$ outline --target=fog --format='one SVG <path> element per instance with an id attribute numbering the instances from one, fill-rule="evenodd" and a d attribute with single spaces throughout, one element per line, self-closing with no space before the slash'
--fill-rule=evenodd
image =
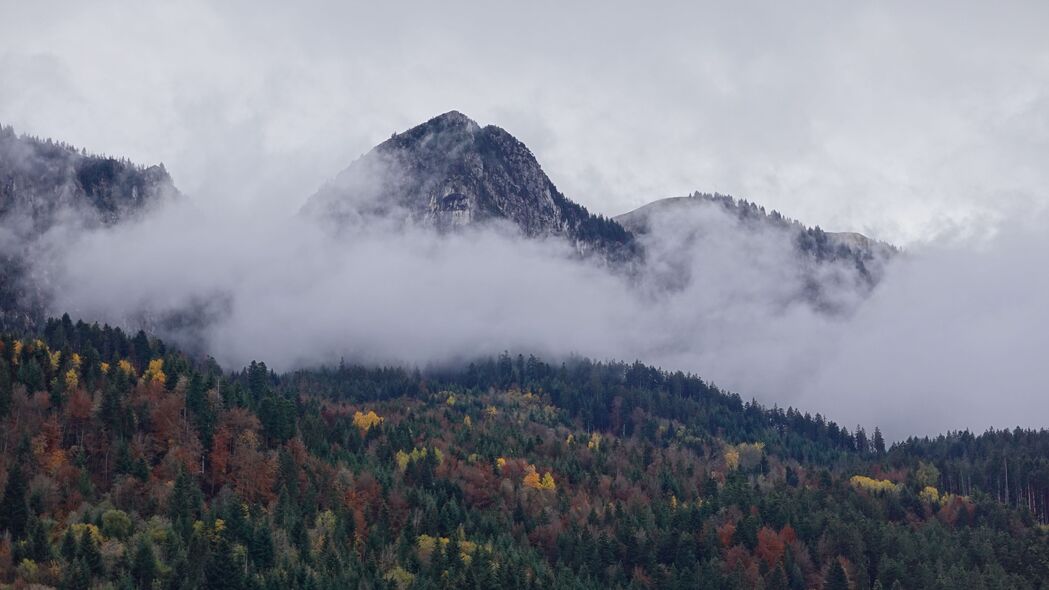
<path id="1" fill-rule="evenodd" d="M 508 228 L 495 226 L 441 234 L 407 223 L 367 219 L 336 233 L 308 216 L 252 216 L 250 211 L 218 208 L 209 211 L 182 199 L 136 221 L 107 229 L 49 231 L 50 256 L 37 262 L 37 276 L 47 276 L 54 291 L 53 311 L 122 324 L 159 320 L 188 308 L 204 314 L 208 321 L 189 330 L 160 328 L 169 338 L 212 355 L 231 369 L 257 358 L 280 370 L 347 360 L 427 366 L 508 351 L 539 354 L 554 361 L 577 353 L 597 359 L 640 360 L 670 369 L 684 369 L 761 402 L 819 412 L 845 425 L 879 425 L 890 438 L 956 429 L 1040 425 L 1049 405 L 1043 355 L 1049 348 L 1046 263 L 1049 252 L 1043 219 L 1029 219 L 977 242 L 950 243 L 907 252 L 893 260 L 875 291 L 866 296 L 848 267 L 824 266 L 818 272 L 834 275 L 832 298 L 840 311 L 829 315 L 798 295 L 813 263 L 796 255 L 789 230 L 756 229 L 712 204 L 654 216 L 644 241 L 648 261 L 640 276 L 629 278 L 594 261 L 580 259 L 565 242 L 523 239 Z"/>

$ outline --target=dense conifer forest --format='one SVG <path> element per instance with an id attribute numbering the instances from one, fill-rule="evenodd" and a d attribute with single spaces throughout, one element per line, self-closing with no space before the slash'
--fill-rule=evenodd
<path id="1" fill-rule="evenodd" d="M 823 417 L 748 403 L 692 375 L 669 373 L 642 365 L 571 360 L 555 364 L 505 353 L 461 368 L 424 371 L 347 365 L 275 375 L 261 361 L 231 373 L 207 359 L 192 358 L 146 335 L 71 320 L 50 320 L 41 336 L 0 340 L 0 583 L 68 588 L 825 588 L 1041 588 L 1049 578 L 1049 541 L 1045 526 L 1049 433 L 1017 430 L 909 440 L 886 449 L 880 431 L 848 430 Z"/>

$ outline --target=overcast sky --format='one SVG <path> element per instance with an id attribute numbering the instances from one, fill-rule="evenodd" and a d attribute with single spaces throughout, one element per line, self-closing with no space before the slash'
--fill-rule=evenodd
<path id="1" fill-rule="evenodd" d="M 71 2 L 0 0 L 0 121 L 30 132 L 146 163 L 164 161 L 181 189 L 200 201 L 295 210 L 318 186 L 371 146 L 396 132 L 452 108 L 505 128 L 529 145 L 563 193 L 598 212 L 615 215 L 654 199 L 701 189 L 746 197 L 826 229 L 862 231 L 902 244 L 982 234 L 1020 211 L 1049 204 L 1049 2 L 806 3 L 802 13 L 792 3 L 661 3 L 661 8 L 610 2 L 451 2 L 407 4 L 368 2 Z"/>

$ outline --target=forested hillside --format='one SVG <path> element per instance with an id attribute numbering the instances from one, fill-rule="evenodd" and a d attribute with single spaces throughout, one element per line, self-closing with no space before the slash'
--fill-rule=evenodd
<path id="1" fill-rule="evenodd" d="M 40 338 L 0 339 L 0 583 L 78 588 L 826 588 L 1041 588 L 1049 578 L 1049 538 L 1044 527 L 1047 432 L 963 433 L 886 448 L 879 432 L 850 431 L 818 415 L 764 408 L 693 377 L 636 364 L 594 363 L 581 358 L 557 364 L 505 354 L 457 369 L 425 371 L 345 366 L 276 375 L 261 362 L 227 373 L 209 360 L 191 358 L 155 339 L 64 319 L 50 321 Z"/>

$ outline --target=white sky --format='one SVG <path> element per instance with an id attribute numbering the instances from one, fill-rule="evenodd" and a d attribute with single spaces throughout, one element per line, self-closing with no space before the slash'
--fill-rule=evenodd
<path id="1" fill-rule="evenodd" d="M 654 199 L 699 190 L 732 193 L 829 229 L 861 231 L 902 244 L 983 233 L 1008 217 L 1049 205 L 1049 2 L 812 2 L 800 13 L 794 3 L 662 3 L 659 9 L 610 2 L 440 3 L 315 2 L 73 2 L 0 0 L 0 121 L 24 131 L 147 163 L 164 161 L 181 190 L 202 201 L 294 211 L 319 185 L 389 135 L 454 107 L 481 122 L 502 126 L 529 145 L 561 191 L 599 213 L 618 214 Z"/>

